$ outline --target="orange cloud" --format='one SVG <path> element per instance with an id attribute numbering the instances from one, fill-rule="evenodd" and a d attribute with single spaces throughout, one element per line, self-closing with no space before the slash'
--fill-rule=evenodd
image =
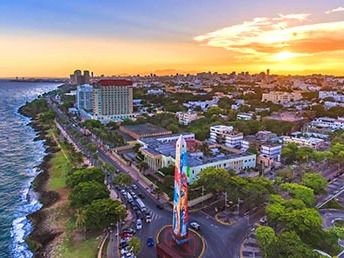
<path id="1" fill-rule="evenodd" d="M 218 47 L 237 52 L 242 55 L 251 56 L 265 56 L 286 51 L 294 52 L 296 56 L 302 56 L 324 52 L 328 52 L 344 50 L 344 21 L 339 21 L 324 23 L 304 24 L 310 14 L 290 14 L 288 15 L 279 15 L 278 17 L 270 18 L 265 17 L 255 18 L 250 21 L 246 21 L 241 24 L 234 25 L 211 32 L 194 38 L 197 41 L 213 47 Z"/>

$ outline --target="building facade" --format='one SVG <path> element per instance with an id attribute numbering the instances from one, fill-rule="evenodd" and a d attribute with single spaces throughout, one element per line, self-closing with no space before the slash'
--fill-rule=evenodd
<path id="1" fill-rule="evenodd" d="M 223 144 L 224 145 L 231 148 L 239 148 L 241 147 L 241 143 L 243 139 L 243 133 L 234 131 L 234 128 L 231 126 L 218 125 L 210 127 L 210 141 L 213 143 Z"/>
<path id="2" fill-rule="evenodd" d="M 77 108 L 79 111 L 83 109 L 83 110 L 87 111 L 91 111 L 93 108 L 93 89 L 92 85 L 86 84 L 82 85 L 79 85 L 77 88 L 76 99 Z"/>
<path id="3" fill-rule="evenodd" d="M 93 114 L 94 118 L 103 122 L 123 120 L 133 118 L 136 116 L 133 113 L 133 94 L 132 81 L 119 79 L 106 79 L 98 81 L 94 86 L 93 91 Z"/>
<path id="4" fill-rule="evenodd" d="M 271 92 L 262 94 L 262 101 L 266 101 L 267 102 L 271 101 L 272 103 L 279 104 L 284 104 L 293 101 L 297 101 L 302 99 L 302 94 L 299 92 L 283 92 L 273 91 Z"/>

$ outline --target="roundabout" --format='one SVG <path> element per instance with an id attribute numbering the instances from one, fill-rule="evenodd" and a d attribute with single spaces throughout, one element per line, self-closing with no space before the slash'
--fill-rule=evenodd
<path id="1" fill-rule="evenodd" d="M 203 257 L 205 250 L 206 245 L 204 239 L 200 234 L 190 228 L 188 232 L 187 241 L 183 244 L 177 244 L 173 237 L 173 232 L 172 225 L 166 225 L 159 231 L 156 237 L 157 245 L 157 253 L 158 257 L 162 257 L 185 258 L 198 258 Z"/>

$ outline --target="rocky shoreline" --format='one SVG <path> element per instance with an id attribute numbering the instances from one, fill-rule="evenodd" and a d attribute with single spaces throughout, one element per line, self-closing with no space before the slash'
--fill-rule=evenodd
<path id="1" fill-rule="evenodd" d="M 41 257 L 46 257 L 46 246 L 57 237 L 61 233 L 52 232 L 49 228 L 45 227 L 47 218 L 47 214 L 46 209 L 56 203 L 60 197 L 58 193 L 54 191 L 47 191 L 46 187 L 49 177 L 49 163 L 54 153 L 58 151 L 58 148 L 54 142 L 48 137 L 45 128 L 42 127 L 36 119 L 26 112 L 23 111 L 24 104 L 18 111 L 21 115 L 28 117 L 32 120 L 28 125 L 34 129 L 37 134 L 33 141 L 43 140 L 46 151 L 46 154 L 41 164 L 37 167 L 41 172 L 35 177 L 30 188 L 38 194 L 38 199 L 42 206 L 39 210 L 27 216 L 32 225 L 32 231 L 29 235 L 26 240 L 29 246 L 30 250 L 34 253 L 34 257 L 40 258 Z"/>

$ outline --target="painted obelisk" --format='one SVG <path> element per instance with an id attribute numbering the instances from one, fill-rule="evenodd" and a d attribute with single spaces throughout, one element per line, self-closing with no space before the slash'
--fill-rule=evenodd
<path id="1" fill-rule="evenodd" d="M 186 143 L 182 135 L 181 135 L 176 143 L 175 173 L 174 180 L 174 192 L 173 223 L 172 225 L 173 229 L 173 237 L 177 244 L 182 244 L 187 241 L 188 231 L 188 202 L 187 179 L 188 170 L 187 163 L 187 150 Z"/>

